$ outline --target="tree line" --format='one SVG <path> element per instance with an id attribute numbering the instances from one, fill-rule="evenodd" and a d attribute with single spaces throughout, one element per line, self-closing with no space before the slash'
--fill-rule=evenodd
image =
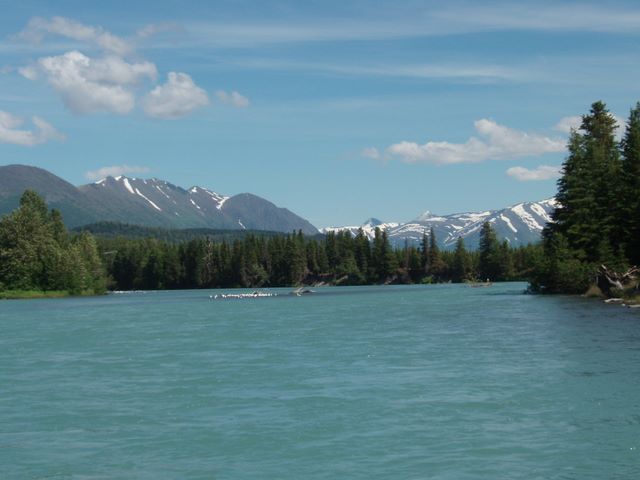
<path id="1" fill-rule="evenodd" d="M 0 291 L 66 291 L 72 294 L 92 294 L 112 290 L 143 290 L 166 289 L 293 286 L 321 284 L 343 285 L 432 283 L 473 281 L 478 279 L 496 281 L 525 279 L 538 261 L 542 249 L 535 245 L 513 248 L 505 241 L 500 242 L 491 224 L 485 223 L 481 230 L 479 251 L 466 250 L 463 239 L 459 238 L 453 251 L 440 250 L 433 228 L 424 234 L 419 246 L 405 245 L 401 248 L 392 247 L 385 231 L 377 229 L 371 241 L 361 229 L 354 237 L 346 231 L 311 237 L 305 236 L 299 231 L 289 234 L 249 234 L 231 241 L 202 236 L 183 241 L 149 238 L 111 237 L 95 237 L 86 231 L 68 232 L 58 210 L 48 211 L 44 200 L 31 190 L 22 195 L 19 209 L 0 219 Z"/>
<path id="2" fill-rule="evenodd" d="M 584 293 L 594 280 L 599 264 L 620 271 L 640 263 L 640 101 L 631 109 L 624 133 L 620 141 L 616 140 L 617 121 L 602 101 L 592 103 L 590 113 L 583 115 L 580 127 L 572 131 L 568 144 L 568 155 L 563 164 L 562 175 L 558 182 L 557 205 L 552 217 L 553 222 L 548 223 L 543 231 L 543 255 L 530 276 L 531 286 L 538 291 L 553 293 Z"/>
<path id="3" fill-rule="evenodd" d="M 467 251 L 463 239 L 459 238 L 454 251 L 440 251 L 433 230 L 424 236 L 419 247 L 406 244 L 401 248 L 393 248 L 385 232 L 376 228 L 374 238 L 370 241 L 361 229 L 354 237 L 348 232 L 332 232 L 321 238 L 303 236 L 301 232 L 276 236 L 249 235 L 231 242 L 215 242 L 205 237 L 180 243 L 167 242 L 156 239 L 106 238 L 97 240 L 111 282 L 110 287 L 115 290 L 250 287 L 272 287 L 323 284 L 356 285 L 392 283 L 408 284 L 416 283 L 461 282 L 480 278 L 495 281 L 525 279 L 542 250 L 535 246 L 513 248 L 505 241 L 499 242 L 491 225 L 487 223 L 483 226 L 479 251 Z"/>

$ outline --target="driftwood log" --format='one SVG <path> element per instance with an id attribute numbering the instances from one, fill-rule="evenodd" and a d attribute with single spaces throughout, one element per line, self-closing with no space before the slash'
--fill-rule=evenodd
<path id="1" fill-rule="evenodd" d="M 640 268 L 633 266 L 624 273 L 618 272 L 608 269 L 605 265 L 601 265 L 598 270 L 597 279 L 597 285 L 604 295 L 608 296 L 608 297 L 621 295 L 623 292 L 631 290 L 638 290 L 640 278 Z"/>

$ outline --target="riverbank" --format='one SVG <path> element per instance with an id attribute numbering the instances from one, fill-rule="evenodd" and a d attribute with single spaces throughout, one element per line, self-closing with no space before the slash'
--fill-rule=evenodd
<path id="1" fill-rule="evenodd" d="M 48 291 L 26 290 L 10 290 L 6 291 L 0 291 L 0 300 L 25 299 L 54 298 L 61 298 L 71 296 L 71 294 L 67 291 Z"/>
<path id="2" fill-rule="evenodd" d="M 97 295 L 94 291 L 89 291 L 78 293 L 71 293 L 65 290 L 46 291 L 32 290 L 9 290 L 5 291 L 0 291 L 0 300 L 34 299 L 53 298 L 62 298 L 76 296 L 93 296 Z"/>

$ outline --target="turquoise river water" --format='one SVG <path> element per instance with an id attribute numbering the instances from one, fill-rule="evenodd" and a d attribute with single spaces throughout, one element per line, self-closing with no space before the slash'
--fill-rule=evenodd
<path id="1" fill-rule="evenodd" d="M 211 291 L 142 292 L 101 297 L 0 302 L 0 479 L 374 479 L 640 479 L 640 312 L 581 298 L 524 295 L 525 284 L 512 283 L 477 289 L 459 285 L 325 288 L 310 296 L 282 296 L 244 300 L 210 300 Z"/>

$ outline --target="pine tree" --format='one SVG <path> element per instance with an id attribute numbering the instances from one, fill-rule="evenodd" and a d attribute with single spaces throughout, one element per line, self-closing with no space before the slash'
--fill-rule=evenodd
<path id="1" fill-rule="evenodd" d="M 425 230 L 422 237 L 420 244 L 421 266 L 422 264 L 423 274 L 427 274 L 429 267 L 429 238 Z"/>
<path id="2" fill-rule="evenodd" d="M 595 102 L 591 108 L 590 114 L 583 116 L 580 132 L 573 130 L 568 146 L 569 154 L 563 166 L 563 174 L 558 183 L 557 208 L 552 217 L 555 223 L 550 225 L 544 233 L 545 238 L 558 233 L 563 234 L 578 259 L 589 262 L 598 262 L 603 251 L 617 250 L 621 240 L 621 234 L 614 206 L 620 201 L 621 195 L 620 181 L 621 165 L 615 138 L 616 120 L 608 111 L 603 102 Z M 606 245 L 601 242 L 604 237 Z"/>
<path id="3" fill-rule="evenodd" d="M 640 103 L 639 101 L 630 113 L 625 134 L 621 143 L 622 151 L 622 180 L 623 194 L 620 203 L 620 217 L 619 221 L 622 228 L 626 254 L 629 261 L 635 265 L 640 265 Z"/>
<path id="4" fill-rule="evenodd" d="M 495 231 L 489 222 L 484 222 L 480 232 L 479 251 L 479 264 L 478 269 L 481 280 L 496 281 L 502 279 L 502 274 L 500 260 L 500 246 Z"/>
<path id="5" fill-rule="evenodd" d="M 437 239 L 433 227 L 431 227 L 429 235 L 429 244 L 427 258 L 428 256 L 427 265 L 427 274 L 431 276 L 433 281 L 440 282 L 446 273 L 446 265 L 442 259 L 440 251 L 437 243 Z"/>
<path id="6" fill-rule="evenodd" d="M 452 261 L 451 272 L 452 281 L 458 283 L 470 279 L 471 270 L 470 259 L 469 255 L 465 247 L 463 237 L 458 237 L 456 244 Z"/>

